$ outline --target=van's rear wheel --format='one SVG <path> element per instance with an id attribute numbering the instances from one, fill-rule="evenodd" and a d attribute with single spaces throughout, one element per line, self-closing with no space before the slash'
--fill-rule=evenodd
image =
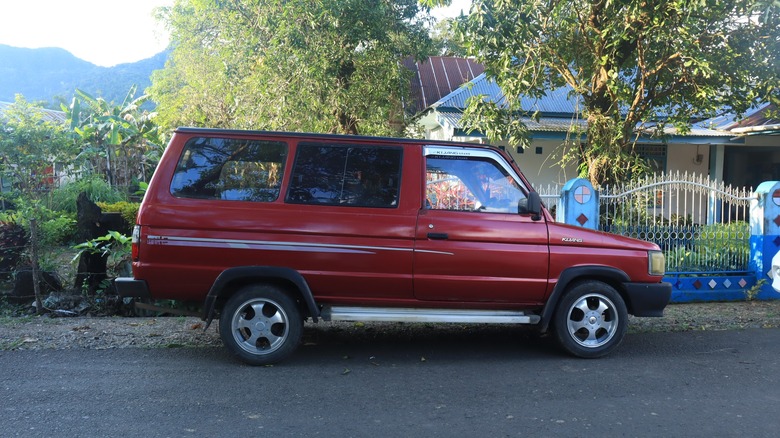
<path id="1" fill-rule="evenodd" d="M 225 346 L 243 361 L 252 365 L 264 365 L 279 362 L 295 351 L 301 340 L 303 329 L 303 320 L 296 302 L 287 294 L 276 287 L 269 285 L 252 285 L 242 289 L 230 298 L 222 310 L 219 323 L 220 335 Z"/>
<path id="2" fill-rule="evenodd" d="M 624 301 L 618 292 L 608 284 L 598 281 L 588 281 L 577 284 L 564 295 L 559 303 L 554 319 L 554 325 L 557 337 L 562 347 L 568 352 L 576 356 L 586 358 L 595 358 L 605 356 L 617 348 L 622 341 L 626 331 L 628 322 L 627 310 Z"/>

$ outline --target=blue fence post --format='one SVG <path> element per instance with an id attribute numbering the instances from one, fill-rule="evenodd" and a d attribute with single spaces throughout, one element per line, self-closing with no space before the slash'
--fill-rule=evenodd
<path id="1" fill-rule="evenodd" d="M 757 281 L 765 280 L 755 298 L 762 299 L 775 299 L 780 298 L 780 293 L 772 288 L 772 280 L 771 273 L 772 259 L 780 249 L 780 181 L 768 181 L 760 184 L 755 192 L 756 199 L 751 200 L 750 213 L 751 236 L 750 241 L 750 270 L 756 273 Z"/>
<path id="2" fill-rule="evenodd" d="M 565 223 L 591 229 L 597 230 L 599 226 L 599 203 L 598 194 L 588 179 L 576 178 L 567 182 L 564 186 L 561 192 L 561 211 L 558 217 Z"/>

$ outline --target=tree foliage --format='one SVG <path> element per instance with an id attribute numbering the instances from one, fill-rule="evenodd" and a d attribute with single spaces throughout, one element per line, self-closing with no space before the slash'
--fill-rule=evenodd
<path id="1" fill-rule="evenodd" d="M 473 127 L 520 144 L 527 139 L 527 132 L 517 116 L 526 115 L 518 105 L 520 95 L 541 96 L 548 90 L 568 86 L 581 104 L 581 117 L 588 122 L 585 142 L 573 157 L 581 164 L 581 172 L 597 183 L 621 178 L 638 162 L 633 150 L 639 134 L 661 135 L 664 128 L 673 126 L 685 133 L 692 121 L 730 110 L 740 114 L 760 102 L 780 99 L 780 18 L 780 4 L 775 0 L 624 0 L 475 0 L 465 31 L 473 54 L 484 63 L 488 74 L 494 77 L 508 98 L 509 113 L 493 103 L 474 99 L 468 112 Z"/>
<path id="2" fill-rule="evenodd" d="M 74 145 L 61 124 L 47 120 L 41 107 L 26 101 L 21 95 L 17 95 L 15 103 L 9 106 L 0 116 L 0 172 L 4 178 L 11 178 L 16 195 L 32 200 L 40 198 L 40 194 L 53 183 L 55 165 L 69 162 L 75 154 Z"/>
<path id="3" fill-rule="evenodd" d="M 189 125 L 240 128 L 372 134 L 393 134 L 401 131 L 403 119 L 402 102 L 407 94 L 409 78 L 400 61 L 407 56 L 422 58 L 430 53 L 432 45 L 424 24 L 428 9 L 417 4 L 416 0 L 323 0 L 314 2 L 299 0 L 177 0 L 172 7 L 159 10 L 172 33 L 173 51 L 165 69 L 154 74 L 150 92 L 159 105 L 161 123 L 166 126 Z"/>
<path id="4" fill-rule="evenodd" d="M 431 37 L 439 55 L 445 56 L 464 57 L 468 57 L 468 51 L 464 43 L 462 35 L 459 30 L 465 23 L 467 19 L 466 15 L 462 14 L 453 18 L 446 18 L 439 21 L 434 24 L 431 30 Z"/>
<path id="5" fill-rule="evenodd" d="M 89 174 L 103 175 L 109 184 L 127 187 L 137 181 L 148 180 L 160 158 L 162 149 L 159 128 L 153 119 L 157 113 L 142 110 L 141 106 L 150 98 L 147 94 L 136 98 L 136 87 L 132 86 L 120 104 L 115 104 L 77 89 L 71 105 L 61 107 L 66 114 L 71 130 L 76 136 L 80 147 L 79 162 Z"/>
<path id="6" fill-rule="evenodd" d="M 16 195 L 17 208 L 28 223 L 30 233 L 29 248 L 37 310 L 39 314 L 43 311 L 40 283 L 39 258 L 38 248 L 40 241 L 37 223 L 44 215 L 44 209 L 41 202 L 50 187 L 55 183 L 54 169 L 57 164 L 67 163 L 73 152 L 73 143 L 61 124 L 47 120 L 41 107 L 27 102 L 21 95 L 17 95 L 15 103 L 6 109 L 0 117 L 0 173 L 4 178 L 10 176 L 13 183 L 12 195 Z"/>

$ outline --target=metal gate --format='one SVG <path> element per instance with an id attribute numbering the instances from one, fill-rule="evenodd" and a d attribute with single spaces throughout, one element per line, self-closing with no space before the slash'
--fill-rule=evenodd
<path id="1" fill-rule="evenodd" d="M 665 253 L 668 275 L 737 275 L 747 273 L 750 256 L 749 240 L 750 236 L 749 205 L 754 196 L 751 189 L 737 189 L 699 175 L 674 173 L 654 175 L 618 186 L 608 186 L 600 189 L 600 230 L 646 240 L 657 243 Z"/>

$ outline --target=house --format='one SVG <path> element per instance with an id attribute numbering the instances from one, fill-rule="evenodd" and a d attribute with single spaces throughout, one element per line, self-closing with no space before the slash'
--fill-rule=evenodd
<path id="1" fill-rule="evenodd" d="M 717 161 L 714 176 L 734 186 L 755 187 L 763 181 L 780 181 L 780 119 L 778 115 L 778 107 L 769 103 L 746 114 L 739 120 L 732 114 L 702 122 L 710 128 L 734 135 L 735 141 L 716 149 L 714 157 Z"/>
<path id="2" fill-rule="evenodd" d="M 405 58 L 403 65 L 413 73 L 410 83 L 410 102 L 406 104 L 406 111 L 411 114 L 419 114 L 435 103 L 451 93 L 462 85 L 472 80 L 484 72 L 484 67 L 472 59 L 455 57 L 433 56 L 423 61 L 416 61 L 411 58 Z"/>
<path id="3" fill-rule="evenodd" d="M 780 121 L 772 118 L 771 108 L 764 107 L 749 114 L 742 120 L 738 120 L 732 115 L 693 124 L 689 133 L 679 134 L 673 128 L 667 129 L 668 137 L 664 140 L 641 138 L 637 146 L 640 155 L 649 159 L 657 171 L 703 174 L 731 185 L 755 187 L 764 180 L 780 180 Z M 505 143 L 495 144 L 506 149 L 518 163 L 535 187 L 560 186 L 577 175 L 576 165 L 560 166 L 560 162 L 572 125 L 579 125 L 584 128 L 586 122 L 578 117 L 576 97 L 571 95 L 568 88 L 559 88 L 538 99 L 524 98 L 521 106 L 530 113 L 537 112 L 538 118 L 524 117 L 522 120 L 531 132 L 531 148 L 510 147 Z M 472 142 L 486 142 L 485 136 L 478 132 L 467 132 L 460 121 L 469 97 L 481 95 L 506 108 L 505 97 L 498 85 L 483 73 L 426 107 L 419 115 L 417 123 L 427 139 Z"/>

